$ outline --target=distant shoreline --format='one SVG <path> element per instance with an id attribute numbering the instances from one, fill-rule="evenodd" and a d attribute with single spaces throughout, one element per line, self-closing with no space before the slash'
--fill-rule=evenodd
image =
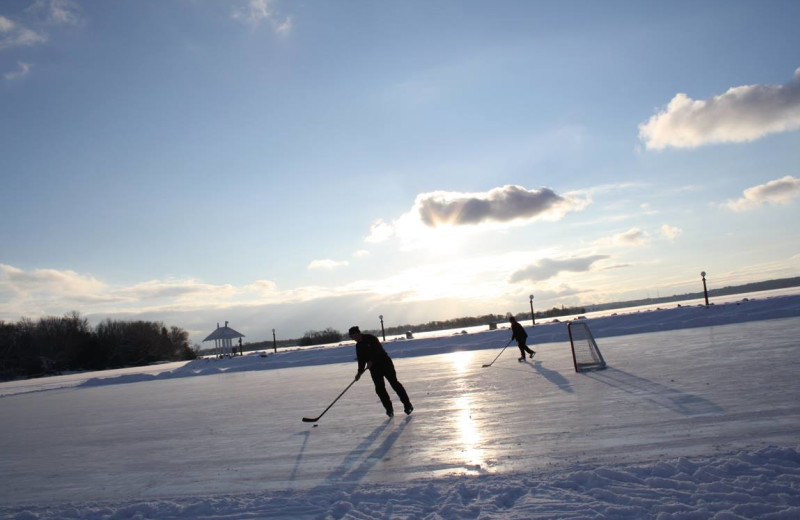
<path id="1" fill-rule="evenodd" d="M 668 303 L 699 299 L 704 297 L 704 292 L 695 292 L 669 296 L 643 299 L 584 305 L 585 313 Z M 800 277 L 793 277 L 724 287 L 707 291 L 710 298 L 761 291 L 800 287 Z M 273 341 L 266 340 L 261 342 L 245 343 L 244 350 L 249 351 L 269 350 L 273 348 Z M 423 323 L 409 326 L 387 328 L 386 335 L 403 335 L 407 329 L 418 332 Z M 468 317 L 463 317 L 446 320 L 440 320 L 443 326 L 438 329 L 425 331 L 430 332 L 445 331 L 462 326 L 453 323 Z M 276 341 L 278 348 L 297 347 L 300 338 Z M 536 313 L 537 319 L 548 319 L 542 310 Z M 211 350 L 201 352 L 201 354 L 210 354 Z"/>
<path id="2" fill-rule="evenodd" d="M 708 290 L 708 298 L 746 293 L 795 287 L 800 286 L 800 277 L 794 277 L 790 278 L 778 279 L 733 286 L 727 286 L 722 288 Z M 669 296 L 625 301 L 600 304 L 590 304 L 585 306 L 587 312 L 591 312 L 598 311 L 647 305 L 682 301 L 703 298 L 704 292 L 695 292 Z"/>
<path id="3" fill-rule="evenodd" d="M 697 292 L 670 296 L 596 304 L 576 305 L 572 309 L 583 309 L 572 314 L 585 314 L 610 310 L 623 309 L 700 299 L 704 298 L 704 292 Z M 708 290 L 708 299 L 739 294 L 796 287 L 800 287 L 800 277 L 770 280 Z M 435 332 L 449 330 L 454 328 L 476 326 L 476 324 L 462 325 L 459 321 L 480 318 L 476 317 L 462 317 L 439 321 L 443 327 L 431 329 L 427 327 L 428 324 L 405 325 L 398 327 L 386 327 L 386 335 L 403 335 L 407 329 L 416 332 Z M 535 311 L 536 320 L 546 320 L 552 318 L 561 318 L 561 315 L 548 315 L 546 310 Z M 525 318 L 530 319 L 530 313 L 515 313 L 516 319 Z M 372 329 L 371 333 L 381 332 Z M 562 315 L 571 315 L 569 312 Z"/>

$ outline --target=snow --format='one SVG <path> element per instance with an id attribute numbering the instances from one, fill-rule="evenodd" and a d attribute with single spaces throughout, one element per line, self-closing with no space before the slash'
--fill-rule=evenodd
<path id="1" fill-rule="evenodd" d="M 209 359 L 116 371 L 75 374 L 0 384 L 0 519 L 208 519 L 301 518 L 514 519 L 800 519 L 800 393 L 797 331 L 800 327 L 800 295 L 753 298 L 705 307 L 695 305 L 588 318 L 609 369 L 579 374 L 574 371 L 564 322 L 527 327 L 537 354 L 533 362 L 517 363 L 518 351 L 513 343 L 491 368 L 482 368 L 509 342 L 509 329 L 385 343 L 415 406 L 414 414 L 387 419 L 367 377 L 354 384 L 317 424 L 301 423 L 302 416 L 317 416 L 353 379 L 356 369 L 353 344 L 289 350 L 229 359 Z"/>

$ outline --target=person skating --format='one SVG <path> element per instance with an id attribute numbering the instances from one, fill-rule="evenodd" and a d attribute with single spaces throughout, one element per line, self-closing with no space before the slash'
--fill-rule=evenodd
<path id="1" fill-rule="evenodd" d="M 349 335 L 356 343 L 356 348 L 358 371 L 355 378 L 357 381 L 365 370 L 369 368 L 376 392 L 379 397 L 389 417 L 394 415 L 392 402 L 385 386 L 384 377 L 397 394 L 404 406 L 405 414 L 411 414 L 413 407 L 403 386 L 397 379 L 395 368 L 391 359 L 376 336 L 362 333 L 357 325 L 349 328 Z"/>
<path id="2" fill-rule="evenodd" d="M 520 325 L 513 316 L 509 316 L 509 321 L 511 325 L 512 333 L 512 340 L 516 340 L 521 354 L 519 361 L 523 361 L 525 358 L 525 353 L 529 354 L 530 358 L 533 358 L 535 351 L 531 349 L 525 344 L 528 336 L 521 324 Z"/>

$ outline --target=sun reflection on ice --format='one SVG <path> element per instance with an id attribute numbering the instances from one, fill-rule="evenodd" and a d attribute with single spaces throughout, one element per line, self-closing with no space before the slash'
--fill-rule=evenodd
<path id="1" fill-rule="evenodd" d="M 474 352 L 470 351 L 464 351 L 460 352 L 456 352 L 448 356 L 453 365 L 453 367 L 458 376 L 462 376 L 473 363 Z M 463 381 L 459 380 L 460 386 L 462 386 Z"/>
<path id="2" fill-rule="evenodd" d="M 479 447 L 482 439 L 480 432 L 475 422 L 471 417 L 472 411 L 472 398 L 469 394 L 456 399 L 457 417 L 457 421 L 462 447 L 462 452 L 466 466 L 467 472 L 471 474 L 477 474 L 482 472 L 485 464 L 484 455 L 484 450 Z"/>
<path id="3" fill-rule="evenodd" d="M 473 420 L 473 412 L 476 403 L 472 391 L 470 378 L 464 377 L 469 369 L 475 367 L 474 352 L 467 351 L 454 353 L 449 357 L 453 365 L 454 372 L 459 377 L 455 382 L 462 394 L 454 400 L 455 417 L 457 431 L 459 435 L 460 450 L 467 474 L 478 474 L 486 472 L 485 450 L 481 448 L 482 438 L 479 423 Z"/>

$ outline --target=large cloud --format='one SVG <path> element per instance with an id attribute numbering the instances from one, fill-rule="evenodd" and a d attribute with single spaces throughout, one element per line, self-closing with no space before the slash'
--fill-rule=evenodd
<path id="1" fill-rule="evenodd" d="M 35 269 L 31 271 L 27 271 L 8 265 L 0 264 L 0 292 L 4 292 L 17 295 L 26 296 L 43 293 L 54 294 L 69 294 L 83 298 L 91 297 L 106 289 L 106 285 L 92 276 L 82 275 L 70 270 L 42 269 Z"/>
<path id="2" fill-rule="evenodd" d="M 657 113 L 639 127 L 639 136 L 648 149 L 661 150 L 668 147 L 691 148 L 713 143 L 744 142 L 756 140 L 768 134 L 793 130 L 800 128 L 800 67 L 795 72 L 792 82 L 785 85 L 748 85 L 731 88 L 723 94 L 706 100 L 694 100 L 683 93 L 676 94 L 664 110 Z"/>
<path id="3" fill-rule="evenodd" d="M 421 247 L 436 248 L 452 248 L 457 241 L 483 232 L 504 229 L 511 225 L 524 225 L 535 220 L 558 220 L 571 211 L 580 211 L 592 202 L 588 192 L 572 192 L 561 195 L 546 187 L 528 190 L 520 186 L 508 185 L 483 192 L 457 192 L 437 191 L 418 194 L 410 210 L 391 222 L 379 219 L 374 222 L 365 241 L 375 243 L 394 238 L 399 239 L 402 248 L 412 249 Z"/>
<path id="4" fill-rule="evenodd" d="M 69 270 L 43 269 L 23 270 L 10 265 L 0 264 L 0 320 L 14 319 L 20 316 L 36 316 L 61 314 L 75 308 L 88 313 L 149 312 L 171 309 L 220 308 L 236 304 L 240 305 L 272 303 L 298 298 L 290 292 L 279 292 L 274 282 L 267 280 L 258 280 L 242 287 L 228 284 L 209 284 L 190 279 L 178 280 L 154 280 L 123 286 L 112 286 L 90 275 L 80 274 Z"/>
<path id="5" fill-rule="evenodd" d="M 744 211 L 756 208 L 766 203 L 775 204 L 787 204 L 800 195 L 800 179 L 788 175 L 783 178 L 772 180 L 764 184 L 748 188 L 743 191 L 743 196 L 739 199 L 728 201 L 725 205 L 730 209 L 736 211 Z"/>
<path id="6" fill-rule="evenodd" d="M 509 185 L 478 193 L 437 191 L 418 194 L 410 210 L 390 222 L 379 219 L 374 222 L 365 241 L 373 243 L 383 242 L 391 238 L 397 239 L 402 249 L 444 249 L 451 250 L 465 240 L 471 240 L 476 234 L 506 229 L 510 226 L 524 225 L 535 220 L 557 220 L 563 218 L 567 212 L 581 210 L 591 203 L 590 193 L 572 192 L 560 195 L 548 188 L 528 190 L 521 186 Z"/>
<path id="7" fill-rule="evenodd" d="M 527 220 L 539 217 L 554 219 L 561 218 L 566 212 L 584 207 L 585 201 L 562 197 L 547 187 L 536 190 L 527 190 L 520 186 L 505 186 L 482 193 L 435 192 L 418 195 L 415 206 L 423 223 L 430 227 L 445 225 L 472 225 L 487 222 L 508 222 L 514 220 Z"/>

